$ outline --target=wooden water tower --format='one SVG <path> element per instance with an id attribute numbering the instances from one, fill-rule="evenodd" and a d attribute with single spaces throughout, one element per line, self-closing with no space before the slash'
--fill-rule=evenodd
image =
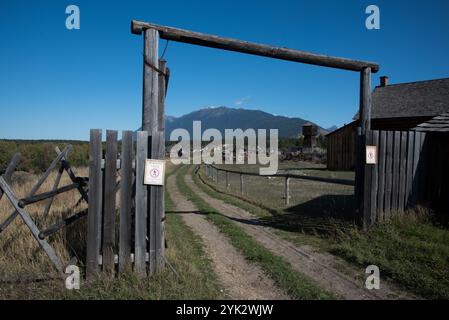
<path id="1" fill-rule="evenodd" d="M 303 147 L 306 148 L 315 148 L 317 144 L 318 127 L 312 123 L 308 122 L 309 123 L 304 124 L 302 128 L 302 132 L 304 137 L 304 143 Z"/>

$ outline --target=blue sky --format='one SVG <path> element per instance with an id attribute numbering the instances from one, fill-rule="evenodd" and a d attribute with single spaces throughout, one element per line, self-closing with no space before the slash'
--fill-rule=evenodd
<path id="1" fill-rule="evenodd" d="M 89 128 L 137 129 L 141 122 L 142 68 L 142 37 L 130 34 L 130 20 L 136 19 L 234 38 L 325 54 L 378 62 L 382 68 L 378 74 L 373 75 L 373 84 L 378 84 L 380 75 L 389 75 L 391 83 L 395 83 L 449 77 L 449 0 L 406 1 L 318 0 L 312 1 L 241 1 L 147 1 L 36 1 L 0 0 L 0 138 L 43 139 L 88 139 Z M 358 108 L 358 73 L 317 67 L 170 42 L 165 57 L 172 72 L 166 110 L 167 114 L 178 116 L 203 107 L 221 105 L 263 110 L 271 113 L 308 119 L 326 127 L 348 123 Z M 81 30 L 67 30 L 65 26 L 65 7 L 71 4 L 79 5 L 81 15 Z M 381 30 L 367 30 L 365 26 L 365 8 L 370 4 L 378 5 L 381 12 Z M 164 39 L 159 47 L 166 45 Z"/>

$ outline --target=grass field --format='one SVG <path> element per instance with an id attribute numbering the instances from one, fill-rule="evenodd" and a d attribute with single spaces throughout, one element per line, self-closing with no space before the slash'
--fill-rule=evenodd
<path id="1" fill-rule="evenodd" d="M 101 277 L 91 283 L 81 283 L 81 290 L 67 291 L 62 280 L 53 280 L 41 282 L 32 282 L 28 281 L 7 283 L 0 284 L 0 299 L 216 299 L 221 297 L 221 292 L 208 257 L 205 253 L 200 238 L 191 231 L 183 222 L 180 216 L 173 213 L 173 206 L 169 193 L 166 197 L 166 209 L 167 213 L 166 228 L 166 235 L 168 246 L 166 253 L 167 259 L 176 271 L 177 275 L 168 267 L 163 273 L 144 279 L 138 279 L 132 274 L 126 274 L 117 279 L 112 279 L 108 277 Z M 34 277 L 41 275 L 47 275 L 52 268 L 46 256 L 38 249 L 28 230 L 22 227 L 19 219 L 7 231 L 9 235 L 0 234 L 0 269 L 7 278 L 21 277 L 25 274 Z M 73 254 L 65 232 L 61 232 L 50 242 L 66 260 Z M 70 208 L 63 201 L 69 202 L 68 195 L 63 195 L 56 199 L 52 219 L 61 214 L 64 208 Z M 24 192 L 36 177 L 27 175 L 21 183 L 14 188 L 18 192 Z M 0 214 L 2 219 L 10 209 L 3 198 L 0 203 Z M 80 234 L 84 234 L 85 226 L 82 222 L 77 228 Z M 32 211 L 33 216 L 38 215 L 39 207 Z M 169 174 L 174 173 L 173 168 L 169 168 Z"/>
<path id="2" fill-rule="evenodd" d="M 430 211 L 421 208 L 408 212 L 400 218 L 381 224 L 377 225 L 367 232 L 361 230 L 349 221 L 336 218 L 310 214 L 278 207 L 270 208 L 256 204 L 254 198 L 246 201 L 226 193 L 224 188 L 207 179 L 203 167 L 199 172 L 199 177 L 209 185 L 202 185 L 202 190 L 212 196 L 234 205 L 238 206 L 260 217 L 261 220 L 270 225 L 285 239 L 299 245 L 311 245 L 323 251 L 329 252 L 340 257 L 357 268 L 364 268 L 371 264 L 377 265 L 381 271 L 381 276 L 394 282 L 406 290 L 424 298 L 433 299 L 449 299 L 449 230 L 447 225 L 441 225 Z M 267 191 L 262 197 L 269 198 L 273 196 Z M 299 189 L 294 192 L 308 192 Z"/>
<path id="3" fill-rule="evenodd" d="M 290 201 L 289 206 L 285 204 L 284 186 L 285 178 L 279 177 L 244 176 L 244 197 L 260 204 L 274 209 L 287 210 L 293 212 L 300 212 L 313 216 L 322 215 L 320 216 L 347 217 L 347 213 L 353 211 L 354 191 L 354 187 L 335 183 L 326 183 L 318 181 L 301 179 L 290 179 Z M 310 177 L 348 180 L 353 182 L 354 176 L 353 172 L 337 172 L 327 171 L 322 165 L 304 162 L 281 162 L 279 173 L 288 173 Z M 226 188 L 226 173 L 219 170 L 217 188 L 221 190 L 240 195 L 240 174 L 228 173 L 228 188 Z M 242 172 L 249 172 L 258 173 L 259 165 L 219 165 L 220 168 Z"/>

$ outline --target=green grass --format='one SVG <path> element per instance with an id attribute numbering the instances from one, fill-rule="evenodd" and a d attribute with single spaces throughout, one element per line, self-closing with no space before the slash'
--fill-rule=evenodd
<path id="1" fill-rule="evenodd" d="M 354 226 L 347 225 L 343 228 L 335 222 L 332 228 L 335 232 L 322 232 L 318 226 L 323 223 L 332 225 L 333 221 L 325 220 L 304 218 L 300 216 L 295 217 L 280 210 L 268 210 L 228 194 L 214 190 L 215 184 L 207 185 L 199 183 L 199 187 L 209 195 L 246 210 L 258 216 L 272 226 L 280 236 L 289 241 L 298 245 L 307 244 L 331 253 L 340 257 L 357 268 L 364 268 L 369 265 L 374 264 L 380 268 L 381 276 L 391 280 L 406 290 L 427 299 L 449 299 L 449 231 L 447 226 L 442 226 L 426 213 L 420 213 L 423 209 L 408 212 L 402 218 L 379 224 L 366 232 L 360 230 Z M 316 229 L 304 229 L 302 225 L 311 223 L 316 224 Z M 199 175 L 204 181 L 204 174 L 200 169 Z"/>
<path id="2" fill-rule="evenodd" d="M 0 285 L 0 299 L 217 299 L 222 298 L 218 282 L 209 258 L 203 249 L 203 245 L 200 238 L 189 228 L 184 223 L 181 216 L 173 213 L 174 207 L 172 199 L 167 191 L 166 196 L 166 235 L 168 246 L 166 253 L 167 259 L 177 272 L 179 277 L 168 267 L 163 273 L 142 279 L 137 278 L 133 273 L 126 274 L 117 278 L 102 276 L 90 283 L 82 282 L 80 290 L 66 290 L 62 280 L 38 283 L 4 284 Z M 175 174 L 175 170 L 170 173 Z"/>
<path id="3" fill-rule="evenodd" d="M 368 232 L 354 232 L 332 246 L 331 252 L 359 266 L 365 267 L 371 264 L 377 265 L 380 269 L 382 275 L 392 279 L 406 289 L 418 295 L 428 299 L 449 299 L 449 230 L 438 227 L 431 222 L 405 218 L 401 220 L 397 219 L 388 223 L 376 226 Z"/>
<path id="4" fill-rule="evenodd" d="M 184 177 L 190 167 L 183 167 L 177 175 L 177 184 L 179 188 L 197 207 L 206 216 L 208 220 L 214 223 L 230 240 L 234 247 L 241 251 L 248 260 L 257 264 L 272 278 L 279 287 L 283 289 L 292 297 L 296 299 L 329 299 L 336 298 L 330 293 L 326 292 L 309 279 L 298 273 L 286 262 L 281 258 L 273 254 L 258 243 L 233 222 L 219 213 L 210 206 L 201 198 L 192 191 L 185 182 Z"/>

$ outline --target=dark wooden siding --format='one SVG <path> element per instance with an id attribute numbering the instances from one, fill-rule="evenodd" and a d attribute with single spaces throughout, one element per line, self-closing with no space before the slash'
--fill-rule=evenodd
<path id="1" fill-rule="evenodd" d="M 327 135 L 327 166 L 329 170 L 353 170 L 355 167 L 355 152 L 356 136 L 358 121 L 355 121 Z M 424 122 L 429 121 L 433 117 L 410 117 L 408 118 L 396 118 L 374 119 L 371 120 L 371 130 L 377 130 L 406 131 L 414 128 Z"/>
<path id="2" fill-rule="evenodd" d="M 356 134 L 356 128 L 354 124 L 350 124 L 344 127 L 343 127 L 328 135 L 327 136 L 327 166 L 329 170 L 353 170 L 355 166 L 355 156 Z"/>

